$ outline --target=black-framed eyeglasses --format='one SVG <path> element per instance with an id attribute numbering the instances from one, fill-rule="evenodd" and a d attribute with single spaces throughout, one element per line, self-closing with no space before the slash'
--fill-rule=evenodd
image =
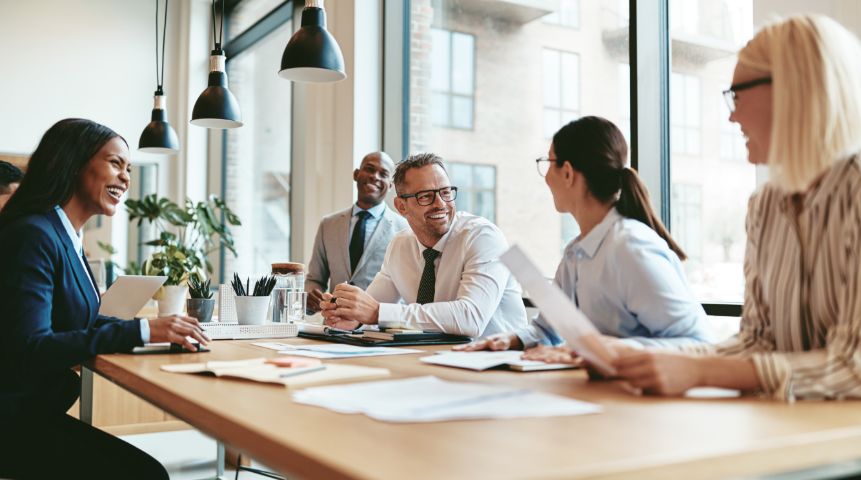
<path id="1" fill-rule="evenodd" d="M 456 200 L 458 187 L 452 186 L 436 189 L 419 191 L 413 194 L 404 194 L 398 195 L 399 198 L 406 199 L 413 197 L 415 198 L 418 205 L 423 206 L 431 205 L 435 200 L 437 193 L 444 202 L 450 202 Z"/>
<path id="2" fill-rule="evenodd" d="M 771 84 L 772 82 L 772 77 L 768 76 L 732 85 L 728 89 L 723 91 L 722 93 L 731 114 L 735 111 L 736 104 L 737 92 L 752 88 L 760 85 Z"/>
<path id="3" fill-rule="evenodd" d="M 545 177 L 547 174 L 552 163 L 555 163 L 559 160 L 555 159 L 552 159 L 548 157 L 540 157 L 535 160 L 536 166 L 538 172 L 541 177 Z"/>

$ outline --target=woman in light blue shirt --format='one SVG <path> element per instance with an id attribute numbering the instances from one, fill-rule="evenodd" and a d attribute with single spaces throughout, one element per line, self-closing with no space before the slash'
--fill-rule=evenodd
<path id="1" fill-rule="evenodd" d="M 625 342 L 647 346 L 672 348 L 708 340 L 704 311 L 686 283 L 681 264 L 686 257 L 652 209 L 646 189 L 635 171 L 627 167 L 627 143 L 618 128 L 608 120 L 597 117 L 583 117 L 564 126 L 554 135 L 548 157 L 536 160 L 539 169 L 552 193 L 557 212 L 572 214 L 582 231 L 566 248 L 555 277 L 556 283 L 578 306 L 604 335 L 623 338 Z M 467 350 L 492 349 L 528 349 L 538 345 L 558 345 L 563 342 L 540 316 L 533 324 L 520 331 L 498 334 L 459 348 Z"/>

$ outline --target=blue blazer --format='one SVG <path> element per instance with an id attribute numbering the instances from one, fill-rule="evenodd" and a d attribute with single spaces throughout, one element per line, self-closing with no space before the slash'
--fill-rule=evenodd
<path id="1" fill-rule="evenodd" d="M 0 417 L 22 413 L 63 413 L 74 403 L 80 392 L 80 379 L 71 368 L 98 354 L 129 351 L 136 346 L 142 345 L 139 320 L 128 321 L 97 315 L 100 301 L 57 213 L 53 209 L 46 213 L 28 215 L 0 227 Z"/>

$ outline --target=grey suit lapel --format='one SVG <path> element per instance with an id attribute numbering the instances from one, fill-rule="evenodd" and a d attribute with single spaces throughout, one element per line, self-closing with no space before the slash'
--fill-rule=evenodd
<path id="1" fill-rule="evenodd" d="M 357 272 L 361 270 L 371 256 L 369 252 L 373 251 L 382 240 L 391 236 L 391 232 L 393 228 L 391 219 L 389 215 L 389 209 L 386 208 L 376 228 L 364 249 L 364 252 L 356 268 L 356 272 L 351 272 L 351 277 Z"/>
<path id="2" fill-rule="evenodd" d="M 338 242 L 339 248 L 335 249 L 340 259 L 333 259 L 332 264 L 339 264 L 345 273 L 344 277 L 350 278 L 352 274 L 350 266 L 349 250 L 350 232 L 349 228 L 352 216 L 352 205 L 338 217 L 336 237 Z"/>

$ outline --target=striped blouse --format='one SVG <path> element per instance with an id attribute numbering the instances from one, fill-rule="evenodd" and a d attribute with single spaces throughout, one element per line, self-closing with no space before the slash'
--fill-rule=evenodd
<path id="1" fill-rule="evenodd" d="M 693 347 L 689 349 L 726 355 L 742 355 L 752 359 L 763 390 L 771 396 L 788 401 L 796 399 L 836 399 L 861 397 L 861 258 L 858 251 L 861 246 L 861 168 L 858 157 L 834 164 L 810 191 L 803 195 L 793 195 L 768 184 L 751 197 L 746 221 L 747 241 L 744 268 L 746 287 L 740 334 L 724 343 L 710 347 Z"/>

